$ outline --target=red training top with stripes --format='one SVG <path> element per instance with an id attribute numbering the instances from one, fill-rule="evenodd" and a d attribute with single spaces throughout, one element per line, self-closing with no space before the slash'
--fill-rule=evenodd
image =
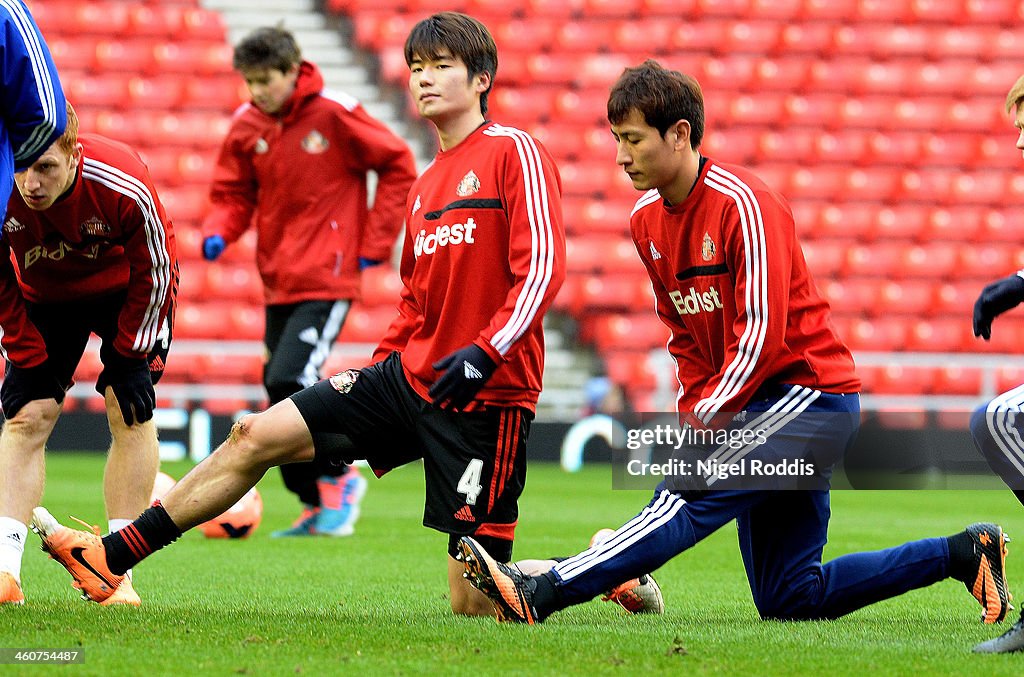
<path id="1" fill-rule="evenodd" d="M 24 300 L 44 304 L 94 298 L 127 289 L 127 299 L 121 311 L 115 348 L 126 357 L 144 357 L 153 349 L 176 294 L 178 273 L 173 227 L 157 195 L 147 169 L 137 154 L 125 145 L 100 136 L 84 134 L 79 137 L 83 152 L 72 188 L 45 211 L 30 210 L 17 190 L 12 191 L 0 241 L 0 342 L 7 358 L 20 367 L 33 367 L 48 357 L 41 337 L 26 315 Z"/>
<path id="2" fill-rule="evenodd" d="M 861 389 L 851 353 L 838 336 L 831 321 L 830 308 L 813 283 L 796 236 L 792 212 L 786 200 L 748 170 L 708 160 L 689 196 L 680 204 L 667 207 L 657 190 L 648 191 L 636 203 L 631 218 L 632 235 L 638 252 L 652 280 L 658 315 L 671 330 L 668 349 L 676 363 L 680 390 L 676 405 L 680 414 L 694 414 L 705 424 L 719 414 L 741 412 L 763 383 L 793 384 L 833 393 L 853 393 Z"/>
<path id="3" fill-rule="evenodd" d="M 401 351 L 404 371 L 411 385 L 424 399 L 439 374 L 430 365 L 455 350 L 475 342 L 500 365 L 474 402 L 534 409 L 541 389 L 544 358 L 543 315 L 551 304 L 565 276 L 565 240 L 561 209 L 561 180 L 548 151 L 525 131 L 487 122 L 458 145 L 439 153 L 410 190 L 406 216 L 407 226 L 400 271 L 404 285 L 397 318 L 391 324 L 373 359 L 380 360 L 393 350 Z"/>
<path id="4" fill-rule="evenodd" d="M 416 178 L 415 158 L 406 143 L 379 121 L 370 116 L 357 100 L 343 93 L 324 91 L 320 70 L 310 62 L 302 62 L 292 96 L 276 114 L 266 114 L 252 103 L 243 104 L 234 114 L 231 127 L 221 147 L 210 191 L 210 210 L 202 226 L 204 236 L 221 235 L 231 244 L 252 226 L 258 233 L 256 259 L 267 305 L 288 304 L 314 300 L 354 299 L 360 297 L 359 257 L 380 261 L 388 260 L 402 225 L 402 211 L 409 187 Z M 377 172 L 378 180 L 372 208 L 368 208 L 367 171 Z"/>

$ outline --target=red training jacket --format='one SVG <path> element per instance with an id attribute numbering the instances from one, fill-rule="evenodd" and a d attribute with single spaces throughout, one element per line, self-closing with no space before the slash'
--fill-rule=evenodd
<path id="1" fill-rule="evenodd" d="M 401 271 L 403 283 L 399 313 L 373 356 L 380 361 L 395 349 L 402 352 L 403 369 L 411 385 L 425 400 L 438 375 L 431 364 L 472 342 L 484 349 L 499 366 L 474 402 L 534 409 L 542 386 L 544 347 L 542 319 L 565 277 L 565 240 L 561 209 L 561 182 L 556 166 L 545 148 L 524 131 L 487 122 L 458 145 L 439 154 L 410 190 Z"/>
<path id="2" fill-rule="evenodd" d="M 173 227 L 158 197 L 148 171 L 138 155 L 127 146 L 97 135 L 83 134 L 78 138 L 84 149 L 73 187 L 46 211 L 31 210 L 16 189 L 9 198 L 0 247 L 0 341 L 6 358 L 21 367 L 35 367 L 48 357 L 40 333 L 26 316 L 24 301 L 43 304 L 94 298 L 127 289 L 127 299 L 120 313 L 119 330 L 114 347 L 126 357 L 145 357 L 153 349 L 176 296 L 178 271 Z"/>
<path id="3" fill-rule="evenodd" d="M 237 240 L 252 224 L 258 230 L 257 265 L 261 275 L 267 305 L 313 300 L 358 299 L 360 288 L 358 258 L 387 260 L 402 225 L 402 211 L 409 187 L 417 176 L 414 159 L 407 145 L 380 122 L 369 116 L 358 102 L 350 96 L 322 94 L 323 80 L 315 64 L 303 61 L 293 95 L 278 114 L 268 116 L 251 103 L 244 104 L 234 114 L 232 125 L 221 147 L 210 193 L 211 209 L 203 223 L 203 237 L 219 234 L 229 243 Z M 374 169 L 379 176 L 373 209 L 367 207 L 366 172 Z"/>
<path id="4" fill-rule="evenodd" d="M 763 383 L 784 383 L 835 393 L 853 393 L 861 389 L 851 354 L 832 326 L 829 306 L 815 288 L 796 237 L 792 212 L 784 198 L 747 170 L 708 160 L 691 194 L 680 204 L 668 207 L 655 189 L 647 192 L 637 202 L 631 217 L 632 237 L 651 278 L 659 316 L 672 332 L 667 348 L 676 361 L 680 392 L 676 405 L 681 415 L 692 413 L 706 424 L 719 413 L 740 413 Z"/>

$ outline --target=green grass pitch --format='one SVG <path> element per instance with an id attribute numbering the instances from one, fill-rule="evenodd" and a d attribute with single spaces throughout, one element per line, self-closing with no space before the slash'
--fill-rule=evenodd
<path id="1" fill-rule="evenodd" d="M 23 572 L 26 606 L 0 609 L 0 648 L 81 648 L 86 663 L 65 669 L 81 675 L 244 674 L 564 674 L 885 675 L 1020 674 L 1024 656 L 980 656 L 969 653 L 972 645 L 1002 630 L 978 623 L 980 608 L 959 582 L 947 581 L 829 622 L 797 623 L 762 622 L 756 617 L 731 526 L 659 570 L 668 610 L 664 617 L 625 617 L 609 604 L 594 602 L 567 610 L 538 627 L 497 625 L 493 620 L 454 618 L 447 607 L 445 536 L 421 527 L 422 469 L 409 466 L 371 484 L 355 536 L 342 539 L 271 540 L 269 533 L 292 520 L 298 507 L 273 470 L 259 486 L 265 502 L 264 524 L 246 541 L 210 541 L 192 532 L 136 569 L 136 586 L 143 598 L 143 608 L 104 608 L 79 600 L 64 570 L 39 552 L 37 536 L 30 534 Z M 914 538 L 955 533 L 969 522 L 992 519 L 1024 540 L 1024 512 L 1008 491 L 835 492 L 828 558 L 852 551 L 880 548 Z M 600 526 L 617 526 L 647 502 L 647 492 L 612 491 L 610 469 L 598 466 L 570 475 L 553 465 L 533 464 L 523 501 L 516 554 L 519 558 L 574 554 Z M 96 523 L 104 519 L 100 495 L 101 455 L 50 455 L 45 505 L 60 519 L 72 514 Z M 1024 556 L 1012 553 L 1008 572 L 1012 588 L 1024 581 Z M 163 469 L 179 478 L 189 466 L 174 463 Z"/>

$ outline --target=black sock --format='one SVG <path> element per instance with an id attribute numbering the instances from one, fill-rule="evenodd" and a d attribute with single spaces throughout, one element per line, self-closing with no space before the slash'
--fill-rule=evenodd
<path id="1" fill-rule="evenodd" d="M 1024 505 L 1024 490 L 1013 490 L 1013 494 L 1022 505 Z"/>
<path id="2" fill-rule="evenodd" d="M 537 584 L 533 594 L 533 605 L 539 620 L 543 620 L 552 613 L 563 608 L 562 596 L 557 587 L 555 575 L 549 571 L 533 577 Z"/>
<path id="3" fill-rule="evenodd" d="M 121 575 L 152 553 L 179 538 L 182 533 L 158 500 L 129 525 L 102 538 L 108 567 L 113 574 Z"/>
<path id="4" fill-rule="evenodd" d="M 946 538 L 949 552 L 949 567 L 948 572 L 951 577 L 962 581 L 967 582 L 976 574 L 974 543 L 970 536 L 964 531 Z"/>

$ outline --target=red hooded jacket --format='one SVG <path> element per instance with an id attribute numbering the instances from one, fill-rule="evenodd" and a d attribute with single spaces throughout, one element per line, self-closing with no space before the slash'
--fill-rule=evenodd
<path id="1" fill-rule="evenodd" d="M 302 62 L 293 95 L 278 114 L 268 115 L 249 102 L 238 109 L 221 149 L 210 193 L 211 209 L 202 227 L 204 237 L 219 234 L 230 244 L 254 224 L 258 233 L 257 261 L 268 305 L 308 301 L 358 298 L 360 289 L 358 258 L 386 260 L 401 228 L 406 195 L 417 174 L 409 146 L 380 122 L 369 116 L 358 102 L 347 95 L 323 93 L 323 78 L 314 63 Z M 373 169 L 379 177 L 373 209 L 367 207 L 366 172 Z"/>

